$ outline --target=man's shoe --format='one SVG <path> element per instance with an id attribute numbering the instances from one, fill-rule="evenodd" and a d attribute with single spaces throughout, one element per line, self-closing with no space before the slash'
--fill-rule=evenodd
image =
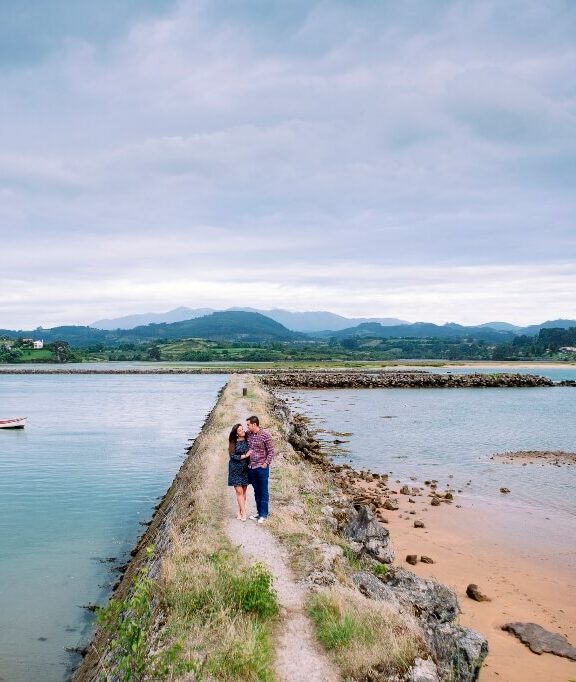
<path id="1" fill-rule="evenodd" d="M 267 518 L 268 517 L 259 517 L 257 521 L 260 524 L 262 524 L 266 522 Z"/>
<path id="2" fill-rule="evenodd" d="M 256 522 L 260 518 L 258 513 L 251 515 L 249 517 L 250 520 L 256 520 Z"/>

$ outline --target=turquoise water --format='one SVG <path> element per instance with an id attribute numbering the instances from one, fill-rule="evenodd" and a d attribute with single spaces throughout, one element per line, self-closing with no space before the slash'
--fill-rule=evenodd
<path id="1" fill-rule="evenodd" d="M 143 528 L 139 523 L 150 519 L 155 505 L 169 486 L 184 457 L 187 440 L 195 437 L 228 377 L 224 375 L 190 376 L 0 375 L 0 417 L 28 416 L 27 428 L 21 431 L 0 431 L 0 650 L 0 679 L 9 682 L 59 682 L 79 659 L 63 649 L 86 644 L 92 629 L 92 615 L 80 606 L 94 602 L 104 602 L 118 574 L 112 568 L 125 562 Z"/>
<path id="2" fill-rule="evenodd" d="M 450 389 L 347 389 L 280 391 L 294 409 L 309 415 L 320 430 L 319 439 L 331 444 L 335 439 L 347 441 L 338 447 L 334 460 L 349 463 L 354 467 L 392 474 L 391 479 L 409 483 L 413 476 L 419 481 L 437 479 L 441 486 L 452 485 L 469 497 L 476 496 L 497 504 L 502 502 L 501 486 L 512 490 L 509 500 L 530 510 L 539 509 L 546 514 L 553 512 L 565 518 L 576 516 L 576 466 L 564 466 L 507 464 L 489 459 L 492 454 L 522 450 L 553 450 L 576 451 L 576 389 L 569 387 L 550 388 Z"/>

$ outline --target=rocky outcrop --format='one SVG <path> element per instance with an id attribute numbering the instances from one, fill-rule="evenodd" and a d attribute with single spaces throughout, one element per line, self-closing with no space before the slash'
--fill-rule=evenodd
<path id="1" fill-rule="evenodd" d="M 534 375 L 518 374 L 437 374 L 425 372 L 374 372 L 296 371 L 298 372 L 282 371 L 263 376 L 262 381 L 269 386 L 293 388 L 303 387 L 308 388 L 432 388 L 531 387 L 553 386 L 554 382 L 548 378 Z"/>
<path id="2" fill-rule="evenodd" d="M 431 646 L 434 656 L 438 663 L 441 679 L 450 680 L 456 682 L 473 682 L 478 680 L 483 662 L 488 653 L 488 642 L 484 636 L 472 630 L 453 623 L 444 623 L 428 629 L 428 640 Z"/>
<path id="3" fill-rule="evenodd" d="M 376 519 L 372 511 L 366 506 L 360 505 L 356 508 L 355 513 L 351 513 L 352 518 L 344 530 L 344 536 L 352 542 L 359 545 L 360 554 L 366 554 L 382 563 L 389 564 L 393 562 L 394 558 L 394 552 L 391 544 L 389 531 L 381 524 Z"/>
<path id="4" fill-rule="evenodd" d="M 576 661 L 576 647 L 570 644 L 564 636 L 558 633 L 553 633 L 534 623 L 513 622 L 503 626 L 502 629 L 511 633 L 517 637 L 525 644 L 529 647 L 532 652 L 537 654 L 550 653 Z"/>
<path id="5" fill-rule="evenodd" d="M 428 676 L 436 673 L 437 677 L 409 677 L 410 680 L 447 679 L 462 682 L 471 682 L 478 679 L 481 666 L 488 652 L 488 643 L 484 636 L 468 628 L 462 627 L 455 622 L 459 613 L 458 601 L 454 592 L 447 587 L 433 581 L 420 578 L 409 571 L 399 568 L 391 568 L 386 576 L 381 579 L 367 572 L 358 572 L 352 576 L 353 582 L 362 594 L 371 599 L 385 602 L 397 610 L 412 614 L 420 622 L 425 639 L 436 662 L 434 669 L 428 665 L 423 668 Z"/>

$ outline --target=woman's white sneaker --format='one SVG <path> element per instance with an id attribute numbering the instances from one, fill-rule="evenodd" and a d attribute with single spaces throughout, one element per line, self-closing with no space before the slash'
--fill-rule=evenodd
<path id="1" fill-rule="evenodd" d="M 258 521 L 260 517 L 259 518 L 259 514 L 254 514 L 249 516 L 249 519 L 252 520 Z"/>

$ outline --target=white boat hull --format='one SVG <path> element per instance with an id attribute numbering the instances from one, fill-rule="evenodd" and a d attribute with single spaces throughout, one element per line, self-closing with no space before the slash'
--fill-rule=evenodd
<path id="1" fill-rule="evenodd" d="M 25 427 L 27 417 L 22 418 L 6 419 L 0 419 L 0 429 L 21 429 Z"/>

